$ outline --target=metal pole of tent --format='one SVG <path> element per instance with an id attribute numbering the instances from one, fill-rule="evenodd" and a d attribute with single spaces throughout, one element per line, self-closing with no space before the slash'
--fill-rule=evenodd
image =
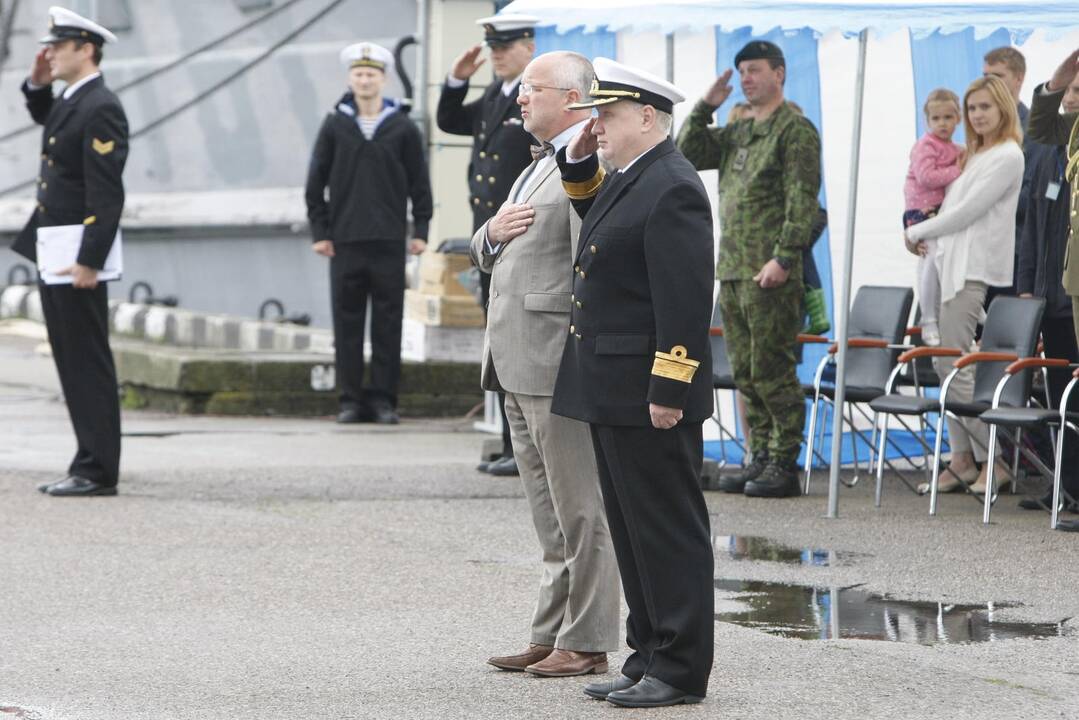
<path id="1" fill-rule="evenodd" d="M 859 51 L 855 92 L 855 102 L 849 185 L 847 226 L 844 246 L 841 300 L 837 314 L 837 363 L 834 400 L 837 410 L 834 414 L 827 517 L 833 519 L 838 517 L 838 499 L 840 480 L 843 424 L 843 408 L 845 400 L 845 385 L 848 333 L 848 319 L 850 306 L 860 158 L 868 29 L 863 29 L 859 35 Z M 852 435 L 852 443 L 856 440 Z"/>

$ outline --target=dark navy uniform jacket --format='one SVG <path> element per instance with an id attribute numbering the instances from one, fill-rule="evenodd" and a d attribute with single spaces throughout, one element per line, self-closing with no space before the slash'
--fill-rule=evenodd
<path id="1" fill-rule="evenodd" d="M 513 185 L 519 175 L 532 161 L 530 146 L 536 141 L 524 130 L 517 98 L 517 85 L 507 97 L 502 91 L 502 81 L 496 81 L 487 87 L 481 97 L 469 103 L 464 102 L 469 86 L 453 88 L 447 84 L 443 86 L 437 110 L 437 126 L 446 133 L 472 136 L 474 140 L 468 174 L 470 194 L 469 200 L 473 211 L 473 232 L 489 220 L 506 200 Z"/>
<path id="2" fill-rule="evenodd" d="M 594 424 L 624 426 L 651 426 L 649 403 L 683 409 L 683 423 L 704 421 L 713 410 L 709 329 L 712 310 L 714 263 L 712 215 L 707 195 L 696 171 L 668 138 L 640 157 L 626 172 L 604 177 L 596 156 L 574 164 L 567 163 L 565 147 L 557 155 L 565 189 L 583 220 L 575 263 L 571 323 L 553 397 L 552 412 Z"/>
<path id="3" fill-rule="evenodd" d="M 126 116 L 118 98 L 106 88 L 102 78 L 98 77 L 86 83 L 67 99 L 53 96 L 51 86 L 31 90 L 25 82 L 22 89 L 32 118 L 44 127 L 39 176 L 37 180 L 37 205 L 27 224 L 17 236 L 11 249 L 32 261 L 36 261 L 36 231 L 38 227 L 85 224 L 83 242 L 76 262 L 99 270 L 103 267 L 117 231 L 125 198 L 122 175 L 128 152 L 128 126 Z"/>

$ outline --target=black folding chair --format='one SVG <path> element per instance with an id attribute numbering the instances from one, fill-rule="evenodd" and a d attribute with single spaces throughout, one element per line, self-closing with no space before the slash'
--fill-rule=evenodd
<path id="1" fill-rule="evenodd" d="M 723 467 L 729 464 L 725 439 L 731 440 L 741 450 L 744 459 L 748 450 L 734 432 L 724 425 L 719 391 L 729 391 L 733 392 L 737 390 L 726 346 L 721 308 L 718 299 L 715 304 L 711 323 L 710 334 L 714 399 L 714 412 L 711 418 L 718 428 L 722 460 L 719 465 Z"/>
<path id="2" fill-rule="evenodd" d="M 923 420 L 927 414 L 937 413 L 930 485 L 930 515 L 936 515 L 940 472 L 942 438 L 946 416 L 957 418 L 977 418 L 992 407 L 996 388 L 1004 376 L 1006 364 L 1034 355 L 1044 306 L 1044 299 L 999 296 L 991 303 L 981 339 L 981 350 L 964 354 L 964 349 L 925 346 L 909 350 L 900 355 L 899 363 L 888 382 L 888 393 L 871 401 L 870 405 L 881 417 L 878 455 L 882 455 L 888 433 L 888 417 L 894 417 L 929 451 L 929 447 L 924 438 L 907 425 L 903 418 L 913 416 Z M 896 380 L 904 365 L 923 357 L 957 357 L 955 365 L 942 382 L 939 400 L 895 393 Z M 975 367 L 974 397 L 968 402 L 948 398 L 950 386 L 959 372 L 970 365 Z M 1025 406 L 1030 394 L 1030 369 L 1020 369 L 1020 375 L 1026 379 L 1003 390 L 1001 397 L 1005 404 L 1015 407 Z M 883 482 L 883 465 L 877 464 L 876 506 L 880 507 Z M 917 492 L 900 471 L 897 476 L 909 487 Z M 988 462 L 996 464 L 991 454 Z M 992 502 L 989 492 L 986 501 Z"/>
<path id="3" fill-rule="evenodd" d="M 913 291 L 908 287 L 863 286 L 857 293 L 848 317 L 848 346 L 846 376 L 845 408 L 839 409 L 851 433 L 855 468 L 859 466 L 857 446 L 860 439 L 869 449 L 871 472 L 875 448 L 874 437 L 869 437 L 854 424 L 855 410 L 876 429 L 878 416 L 867 413 L 863 406 L 886 392 L 886 387 L 902 346 L 913 299 Z M 834 381 L 825 381 L 825 371 L 834 363 L 838 345 L 833 343 L 827 356 L 819 363 L 811 389 L 813 401 L 810 416 L 804 468 L 805 492 L 809 492 L 814 453 L 814 436 L 821 402 L 834 406 L 836 387 Z M 832 442 L 841 442 L 841 438 L 832 437 Z M 857 483 L 857 473 L 849 484 Z"/>

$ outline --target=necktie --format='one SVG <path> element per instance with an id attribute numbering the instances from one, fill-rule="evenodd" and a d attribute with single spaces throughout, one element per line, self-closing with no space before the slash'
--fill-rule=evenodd
<path id="1" fill-rule="evenodd" d="M 553 145 L 548 142 L 544 142 L 540 145 L 531 145 L 530 150 L 533 161 L 535 161 L 546 156 L 553 155 L 555 151 Z"/>

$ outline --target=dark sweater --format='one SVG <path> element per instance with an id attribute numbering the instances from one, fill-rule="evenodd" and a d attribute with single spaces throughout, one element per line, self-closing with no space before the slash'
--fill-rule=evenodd
<path id="1" fill-rule="evenodd" d="M 407 230 L 407 201 L 411 199 L 414 228 L 412 236 L 426 240 L 432 211 L 432 196 L 429 176 L 420 133 L 406 115 L 387 99 L 385 107 L 396 109 L 384 116 L 370 141 L 365 138 L 356 120 L 356 106 L 352 93 L 346 93 L 334 110 L 326 117 L 319 132 L 311 158 L 305 193 L 313 241 L 330 240 L 339 243 L 382 241 L 404 241 Z"/>

